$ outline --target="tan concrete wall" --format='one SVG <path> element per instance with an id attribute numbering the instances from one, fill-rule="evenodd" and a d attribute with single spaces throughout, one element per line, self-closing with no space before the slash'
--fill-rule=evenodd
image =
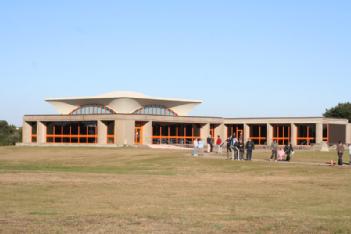
<path id="1" fill-rule="evenodd" d="M 291 144 L 294 146 L 298 145 L 297 144 L 297 129 L 296 124 L 292 123 L 291 126 Z"/>
<path id="2" fill-rule="evenodd" d="M 117 139 L 116 141 L 117 145 L 134 145 L 135 125 L 135 121 L 133 120 L 116 120 L 115 124 L 115 128 L 117 135 Z"/>
<path id="3" fill-rule="evenodd" d="M 346 125 L 346 144 L 351 144 L 351 123 L 350 123 Z"/>
<path id="4" fill-rule="evenodd" d="M 244 142 L 247 142 L 250 137 L 250 127 L 246 122 L 244 125 L 244 132 L 243 130 L 244 134 Z"/>
<path id="5" fill-rule="evenodd" d="M 38 121 L 37 124 L 37 143 L 40 144 L 45 144 L 46 142 L 46 127 L 44 123 L 40 121 Z"/>
<path id="6" fill-rule="evenodd" d="M 323 142 L 323 123 L 316 123 L 316 143 L 319 144 Z"/>
<path id="7" fill-rule="evenodd" d="M 31 143 L 31 136 L 32 128 L 30 124 L 28 122 L 24 121 L 23 120 L 22 133 L 22 142 L 23 144 L 27 144 Z"/>
<path id="8" fill-rule="evenodd" d="M 206 143 L 206 140 L 207 138 L 210 134 L 210 124 L 208 123 L 206 124 L 204 124 L 201 128 L 200 132 L 200 136 L 203 142 Z"/>
<path id="9" fill-rule="evenodd" d="M 97 124 L 98 140 L 98 144 L 107 144 L 107 126 L 103 121 L 99 120 L 98 122 L 97 120 Z"/>
<path id="10" fill-rule="evenodd" d="M 215 140 L 216 140 L 218 135 L 220 136 L 222 140 L 226 139 L 226 126 L 223 124 L 218 125 L 215 129 Z"/>
<path id="11" fill-rule="evenodd" d="M 223 122 L 223 118 L 207 117 L 193 117 L 171 116 L 166 116 L 144 115 L 120 114 L 109 115 L 105 115 L 99 114 L 101 115 L 42 115 L 24 116 L 24 121 L 93 121 L 102 120 L 106 121 L 113 120 L 126 120 L 143 121 L 147 122 L 149 121 L 160 122 L 183 123 L 188 123 L 207 124 L 205 123 L 222 124 Z"/>
<path id="12" fill-rule="evenodd" d="M 267 124 L 267 145 L 271 145 L 273 141 L 273 128 L 272 124 Z"/>
<path id="13" fill-rule="evenodd" d="M 287 117 L 285 118 L 233 118 L 235 119 L 227 118 L 223 119 L 224 123 L 227 124 L 241 124 L 245 123 L 250 124 L 289 124 L 293 123 L 298 124 L 312 124 L 321 123 L 328 124 L 326 123 L 335 124 L 347 124 L 349 120 L 345 119 L 336 119 L 332 118 L 316 117 L 302 117 L 300 118 L 296 117 L 292 118 Z"/>
<path id="14" fill-rule="evenodd" d="M 143 139 L 143 143 L 144 145 L 148 145 L 152 144 L 152 121 L 148 121 L 143 127 L 143 133 L 142 137 Z"/>

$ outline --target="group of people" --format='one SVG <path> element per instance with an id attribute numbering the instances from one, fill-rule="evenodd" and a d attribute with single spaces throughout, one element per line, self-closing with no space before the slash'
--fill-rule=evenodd
<path id="1" fill-rule="evenodd" d="M 341 142 L 343 141 L 339 141 L 336 148 L 338 159 L 338 164 L 339 166 L 343 166 L 343 156 L 345 151 L 345 147 L 343 143 Z M 351 144 L 348 145 L 349 159 L 349 164 L 351 167 Z"/>
<path id="2" fill-rule="evenodd" d="M 223 144 L 222 140 L 220 136 L 218 136 L 216 141 L 211 137 L 213 136 L 209 135 L 206 140 L 207 146 L 207 152 L 210 153 L 214 151 L 214 148 L 216 148 L 216 152 L 219 154 L 223 153 L 222 152 L 222 148 Z M 193 145 L 194 146 L 192 155 L 195 156 L 203 155 L 204 151 L 204 144 L 201 138 L 194 140 Z"/>
<path id="3" fill-rule="evenodd" d="M 210 135 L 209 135 L 206 140 L 207 146 L 207 152 L 210 153 L 215 151 L 218 154 L 222 154 L 222 149 L 226 142 L 227 146 L 227 159 L 238 160 L 252 160 L 252 153 L 255 148 L 253 141 L 252 142 L 250 138 L 244 145 L 243 141 L 235 137 L 235 135 L 232 136 L 227 139 L 225 143 L 218 135 L 216 140 Z M 203 155 L 204 151 L 204 145 L 202 140 L 200 139 L 195 139 L 193 143 L 193 147 L 194 146 L 192 155 L 195 156 Z M 244 158 L 245 150 L 246 152 L 246 158 Z"/>
<path id="4" fill-rule="evenodd" d="M 285 148 L 279 147 L 279 146 L 277 141 L 273 141 L 271 145 L 271 149 L 272 153 L 270 159 L 270 160 L 279 161 L 285 161 L 289 162 L 290 161 L 293 154 L 294 154 L 294 150 L 291 143 L 289 142 L 283 147 Z"/>
<path id="5" fill-rule="evenodd" d="M 224 142 L 219 135 L 216 140 L 210 135 L 206 138 L 207 148 L 207 153 L 215 152 L 222 155 L 222 148 L 226 143 L 227 153 L 227 159 L 238 160 L 252 160 L 252 157 L 255 146 L 254 142 L 249 138 L 245 145 L 241 137 L 237 138 L 234 133 L 233 136 L 228 137 Z M 277 141 L 273 141 L 271 145 L 271 154 L 270 161 L 274 160 L 275 162 L 280 161 L 284 161 L 289 162 L 294 154 L 294 150 L 292 145 L 289 141 L 284 147 L 280 147 Z M 195 156 L 204 155 L 204 142 L 200 139 L 195 139 L 192 146 L 194 146 L 192 155 Z M 336 149 L 338 157 L 338 165 L 341 166 L 343 165 L 343 157 L 345 150 L 344 144 L 340 141 L 337 145 Z M 351 144 L 349 144 L 348 147 L 350 162 L 349 164 L 351 165 Z M 246 158 L 244 156 L 246 150 Z"/>
<path id="6" fill-rule="evenodd" d="M 254 143 L 249 138 L 245 145 L 242 139 L 241 141 L 241 137 L 237 138 L 236 138 L 235 134 L 232 136 L 227 138 L 226 142 L 227 146 L 227 159 L 238 160 L 252 160 L 252 154 L 255 147 Z M 245 150 L 246 152 L 246 158 L 244 158 Z"/>

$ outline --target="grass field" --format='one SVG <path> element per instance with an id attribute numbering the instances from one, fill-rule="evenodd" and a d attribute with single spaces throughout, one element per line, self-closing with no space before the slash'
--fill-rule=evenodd
<path id="1" fill-rule="evenodd" d="M 262 233 L 351 233 L 351 169 L 348 165 L 342 168 L 317 165 L 336 158 L 335 153 L 297 152 L 294 156 L 293 163 L 275 163 L 262 160 L 268 157 L 268 153 L 255 153 L 253 157 L 260 160 L 249 162 L 224 160 L 215 156 L 208 156 L 204 158 L 191 158 L 189 152 L 144 149 L 50 148 L 2 147 L 0 151 L 0 233 L 228 233 L 239 232 Z"/>

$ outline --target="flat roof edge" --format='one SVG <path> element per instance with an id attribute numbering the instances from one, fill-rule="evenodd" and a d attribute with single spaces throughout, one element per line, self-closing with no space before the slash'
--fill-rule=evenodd
<path id="1" fill-rule="evenodd" d="M 213 116 L 175 116 L 177 117 L 171 116 L 165 116 L 163 117 L 182 118 L 205 118 L 223 120 L 224 122 L 234 120 L 232 121 L 243 120 L 251 120 L 249 121 L 256 120 L 280 120 L 278 119 L 285 120 L 291 120 L 318 119 L 323 120 L 342 121 L 349 122 L 348 119 L 340 118 L 333 118 L 317 116 L 313 117 L 309 116 L 305 117 L 238 117 L 232 118 Z M 75 116 L 77 115 L 71 115 L 49 114 L 26 114 L 28 115 L 24 115 L 24 117 L 37 117 L 41 116 L 42 117 L 49 116 L 47 117 L 54 116 L 58 116 L 62 117 L 66 116 L 68 117 Z M 116 114 L 109 114 L 105 115 L 99 114 L 95 116 L 112 116 L 116 115 L 125 116 L 157 116 L 159 117 L 163 115 L 144 115 L 132 114 L 118 113 Z M 94 114 L 93 114 L 89 116 L 94 116 Z"/>

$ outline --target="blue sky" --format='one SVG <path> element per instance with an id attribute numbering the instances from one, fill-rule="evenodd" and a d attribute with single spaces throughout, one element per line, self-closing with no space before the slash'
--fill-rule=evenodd
<path id="1" fill-rule="evenodd" d="M 278 1 L 258 1 L 251 0 L 233 1 L 103 1 L 63 1 L 14 1 L 0 2 L 0 53 L 1 107 L 0 118 L 20 126 L 23 114 L 47 114 L 56 112 L 43 100 L 48 97 L 87 96 L 118 90 L 138 91 L 153 96 L 202 99 L 204 103 L 195 109 L 192 114 L 229 117 L 288 116 L 320 116 L 326 108 L 351 99 L 351 1 L 296 0 Z"/>

